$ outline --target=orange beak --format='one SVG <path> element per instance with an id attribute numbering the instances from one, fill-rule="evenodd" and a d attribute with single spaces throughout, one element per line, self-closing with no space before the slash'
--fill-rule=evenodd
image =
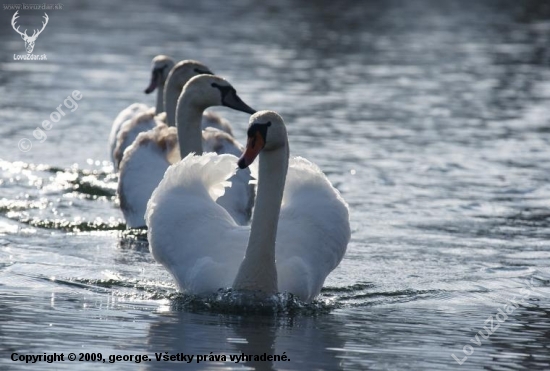
<path id="1" fill-rule="evenodd" d="M 244 152 L 238 161 L 238 165 L 240 169 L 244 169 L 251 165 L 265 145 L 264 139 L 260 133 L 256 132 L 253 136 L 248 138 L 246 148 Z"/>

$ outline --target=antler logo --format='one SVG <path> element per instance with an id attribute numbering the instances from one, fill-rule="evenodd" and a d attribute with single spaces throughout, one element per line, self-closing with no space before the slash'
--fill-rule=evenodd
<path id="1" fill-rule="evenodd" d="M 28 36 L 25 28 L 25 32 L 20 32 L 18 25 L 16 29 L 16 19 L 19 18 L 17 10 L 12 18 L 11 24 L 14 30 L 21 35 L 22 38 L 25 42 L 25 47 L 28 54 L 32 53 L 34 48 L 35 42 L 37 38 L 43 31 L 47 24 L 49 19 L 47 14 L 44 15 L 45 22 L 42 22 L 43 25 L 41 30 L 34 30 L 32 36 Z"/>

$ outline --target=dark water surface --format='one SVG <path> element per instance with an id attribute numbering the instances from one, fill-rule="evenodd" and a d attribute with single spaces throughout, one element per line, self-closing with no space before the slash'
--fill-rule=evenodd
<path id="1" fill-rule="evenodd" d="M 34 53 L 47 55 L 47 61 L 13 61 L 13 54 L 25 54 L 23 42 L 10 26 L 13 9 L 0 12 L 0 369 L 100 369 L 417 370 L 550 370 L 550 3 L 546 1 L 234 1 L 173 1 L 116 3 L 91 1 L 64 1 L 62 10 L 48 11 L 50 22 L 37 40 Z M 108 162 L 107 139 L 112 121 L 119 111 L 134 101 L 153 104 L 153 98 L 142 93 L 148 82 L 150 58 L 163 52 L 177 59 L 198 59 L 233 83 L 242 98 L 254 108 L 280 111 L 288 125 L 292 153 L 312 160 L 322 168 L 350 205 L 353 236 L 344 260 L 328 279 L 319 304 L 274 315 L 227 313 L 177 294 L 172 279 L 151 257 L 141 237 L 128 234 L 114 200 L 117 179 Z M 26 354 L 100 352 L 104 356 L 164 353 L 175 354 L 287 354 L 285 362 L 121 362 L 115 363 L 64 362 L 27 365 L 9 360 L 12 353 Z M 77 109 L 55 123 L 42 144 L 33 137 L 33 131 L 74 89 L 83 93 Z M 244 143 L 248 115 L 220 108 L 219 112 L 232 121 L 238 139 Z M 40 23 L 41 11 L 20 11 L 22 29 Z M 17 148 L 21 138 L 29 138 L 33 149 L 24 153 Z M 525 300 L 511 307 L 511 300 Z"/>

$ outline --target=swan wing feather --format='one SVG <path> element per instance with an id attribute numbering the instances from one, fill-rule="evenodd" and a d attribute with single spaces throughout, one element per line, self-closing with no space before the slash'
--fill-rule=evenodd
<path id="1" fill-rule="evenodd" d="M 244 254 L 250 228 L 238 226 L 228 212 L 214 201 L 224 193 L 228 179 L 236 172 L 236 156 L 207 153 L 200 156 L 190 155 L 168 168 L 162 180 L 149 201 L 146 214 L 150 249 L 156 261 L 160 263 L 174 276 L 180 289 L 192 293 L 212 292 L 231 285 Z"/>
<path id="2" fill-rule="evenodd" d="M 318 295 L 327 276 L 340 262 L 344 255 L 351 236 L 348 207 L 346 203 L 324 174 L 316 165 L 301 157 L 297 157 L 290 160 L 283 198 L 278 228 L 276 250 L 279 290 L 292 292 L 305 300 L 310 300 Z"/>
<path id="3" fill-rule="evenodd" d="M 114 157 L 114 162 L 115 168 L 117 171 L 123 158 L 124 152 L 136 139 L 139 134 L 152 129 L 159 124 L 154 114 L 150 109 L 148 111 L 140 113 L 131 119 L 123 122 L 117 135 L 115 149 L 113 157 Z"/>
<path id="4" fill-rule="evenodd" d="M 249 222 L 252 212 L 255 196 L 254 185 L 250 184 L 251 179 L 250 170 L 240 170 L 230 178 L 231 187 L 226 190 L 224 195 L 218 199 L 218 203 L 226 209 L 239 225 L 244 225 Z M 221 130 L 209 127 L 202 132 L 204 152 L 214 152 L 218 154 L 231 154 L 236 156 L 240 156 L 245 148 L 229 134 Z"/>
<path id="5" fill-rule="evenodd" d="M 114 163 L 114 158 L 117 142 L 117 137 L 123 123 L 131 119 L 139 114 L 147 111 L 150 108 L 144 104 L 140 103 L 133 103 L 119 113 L 113 122 L 109 138 L 109 152 L 111 156 L 111 159 Z"/>
<path id="6" fill-rule="evenodd" d="M 170 128 L 162 124 L 153 129 L 139 134 L 136 139 L 125 151 L 121 162 L 117 194 L 122 212 L 129 228 L 136 228 L 145 226 L 145 214 L 147 202 L 163 177 L 166 170 L 170 164 L 169 160 L 170 154 L 176 150 L 177 136 L 175 128 Z"/>

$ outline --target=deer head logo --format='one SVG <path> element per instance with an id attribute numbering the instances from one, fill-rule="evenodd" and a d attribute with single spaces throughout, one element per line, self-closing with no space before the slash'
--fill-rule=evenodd
<path id="1" fill-rule="evenodd" d="M 24 33 L 19 31 L 19 25 L 16 29 L 16 19 L 19 18 L 17 10 L 12 18 L 11 24 L 14 30 L 21 35 L 22 38 L 25 42 L 25 47 L 28 54 L 32 53 L 34 48 L 35 42 L 37 38 L 43 31 L 47 24 L 49 19 L 46 12 L 44 16 L 45 22 L 42 22 L 43 25 L 41 30 L 34 30 L 32 36 L 28 36 L 26 33 L 26 28 Z"/>

